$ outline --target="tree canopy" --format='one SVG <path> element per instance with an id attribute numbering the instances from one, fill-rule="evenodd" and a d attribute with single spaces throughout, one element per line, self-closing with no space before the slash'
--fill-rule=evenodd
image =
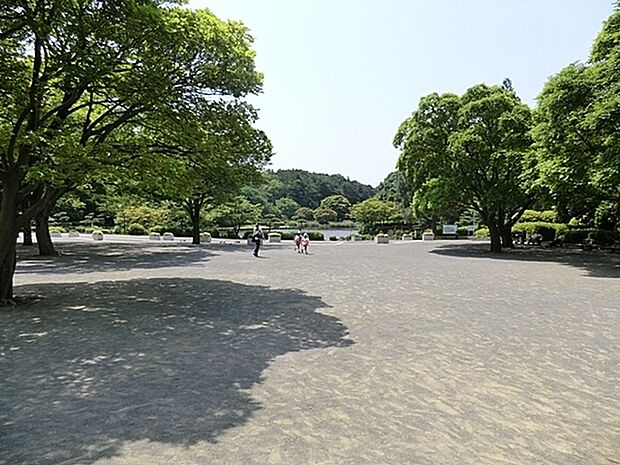
<path id="1" fill-rule="evenodd" d="M 133 166 L 132 161 L 145 152 L 143 144 L 153 142 L 144 137 L 146 127 L 173 121 L 180 124 L 194 123 L 184 119 L 207 106 L 224 108 L 261 89 L 262 75 L 254 70 L 254 54 L 247 28 L 239 22 L 222 21 L 207 10 L 193 10 L 177 6 L 176 2 L 162 3 L 156 0 L 120 0 L 113 2 L 54 0 L 35 2 L 0 2 L 0 60 L 3 83 L 0 95 L 0 245 L 0 302 L 12 297 L 12 279 L 15 263 L 15 242 L 18 231 L 35 216 L 47 210 L 67 191 L 95 177 L 101 177 L 110 166 Z"/>
<path id="2" fill-rule="evenodd" d="M 450 206 L 477 211 L 485 220 L 491 232 L 491 250 L 500 252 L 503 238 L 504 245 L 512 244 L 510 229 L 522 213 L 534 200 L 535 165 L 528 153 L 530 146 L 531 113 L 528 107 L 522 103 L 513 91 L 505 87 L 480 84 L 469 88 L 461 97 L 454 94 L 431 94 L 422 98 L 416 111 L 400 126 L 393 143 L 400 150 L 399 168 L 410 181 L 415 197 L 429 206 L 444 210 Z"/>
<path id="3" fill-rule="evenodd" d="M 384 201 L 374 197 L 372 197 L 352 206 L 351 211 L 351 215 L 360 225 L 362 231 L 369 232 L 376 232 L 381 224 L 399 221 L 400 217 L 399 210 L 393 202 Z"/>
<path id="4" fill-rule="evenodd" d="M 615 10 L 605 23 L 600 33 L 594 42 L 588 63 L 572 63 L 549 79 L 538 98 L 538 107 L 535 115 L 537 124 L 534 133 L 539 155 L 542 181 L 550 190 L 559 210 L 565 218 L 585 215 L 593 216 L 594 209 L 602 202 L 615 205 L 616 217 L 620 219 L 620 105 L 620 8 L 617 4 Z"/>

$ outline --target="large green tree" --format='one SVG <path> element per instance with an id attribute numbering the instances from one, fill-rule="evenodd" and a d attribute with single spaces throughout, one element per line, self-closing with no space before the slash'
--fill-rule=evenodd
<path id="1" fill-rule="evenodd" d="M 206 101 L 214 101 L 221 98 L 238 99 L 260 90 L 262 76 L 254 70 L 254 58 L 247 29 L 239 22 L 223 22 L 206 10 L 195 11 L 154 0 L 119 0 L 114 2 L 54 0 L 36 2 L 17 0 L 13 2 L 0 2 L 0 58 L 2 83 L 0 101 L 0 302 L 10 301 L 13 293 L 12 281 L 15 265 L 15 244 L 18 230 L 36 216 L 49 210 L 62 193 L 73 188 L 100 167 L 111 163 L 118 150 L 118 132 L 131 127 L 141 128 L 143 116 L 149 114 L 175 115 Z"/>
<path id="2" fill-rule="evenodd" d="M 294 216 L 296 211 L 300 208 L 299 204 L 293 200 L 287 197 L 283 197 L 276 200 L 275 205 L 278 209 L 281 214 L 286 219 L 290 219 Z"/>
<path id="3" fill-rule="evenodd" d="M 415 195 L 444 209 L 450 205 L 462 210 L 471 209 L 477 211 L 489 227 L 491 238 L 491 251 L 498 252 L 505 246 L 512 246 L 511 227 L 535 198 L 535 162 L 529 154 L 530 144 L 531 115 L 529 108 L 523 104 L 509 86 L 489 86 L 481 84 L 470 88 L 461 96 L 450 94 L 439 95 L 435 93 L 422 98 L 418 107 L 400 127 L 393 143 L 401 151 L 398 167 L 409 179 Z"/>
<path id="4" fill-rule="evenodd" d="M 319 208 L 322 209 L 326 209 L 334 211 L 336 214 L 336 220 L 341 221 L 347 218 L 350 212 L 351 204 L 349 200 L 345 196 L 341 195 L 331 195 L 321 200 Z"/>
<path id="5" fill-rule="evenodd" d="M 263 132 L 253 127 L 256 117 L 254 109 L 246 103 L 225 104 L 221 102 L 216 104 L 210 103 L 203 108 L 195 108 L 180 120 L 176 118 L 164 120 L 160 115 L 154 123 L 144 128 L 149 140 L 140 144 L 148 154 L 141 159 L 143 175 L 141 179 L 142 191 L 151 193 L 182 205 L 192 225 L 193 244 L 199 244 L 202 212 L 207 203 L 214 204 L 223 203 L 238 193 L 242 186 L 259 178 L 262 170 L 271 156 L 271 143 Z"/>
<path id="6" fill-rule="evenodd" d="M 372 233 L 377 232 L 380 228 L 381 224 L 394 222 L 400 219 L 399 210 L 393 202 L 384 201 L 374 197 L 372 197 L 351 207 L 351 215 L 356 222 L 359 223 L 362 231 Z"/>
<path id="7" fill-rule="evenodd" d="M 605 23 L 593 45 L 588 63 L 572 63 L 549 79 L 538 98 L 538 108 L 536 112 L 536 127 L 534 133 L 540 159 L 541 175 L 542 182 L 548 187 L 565 220 L 572 216 L 588 216 L 592 219 L 597 205 L 602 202 L 608 205 L 615 205 L 617 218 L 620 210 L 620 6 L 617 2 L 614 11 Z"/>

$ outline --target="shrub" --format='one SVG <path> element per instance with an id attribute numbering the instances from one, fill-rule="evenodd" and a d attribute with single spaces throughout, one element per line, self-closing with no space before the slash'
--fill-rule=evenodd
<path id="1" fill-rule="evenodd" d="M 612 231 L 592 229 L 575 229 L 565 232 L 565 242 L 572 244 L 581 244 L 586 242 L 586 239 L 591 238 L 596 243 L 602 245 L 611 245 L 620 240 L 620 232 L 616 231 Z"/>
<path id="2" fill-rule="evenodd" d="M 49 228 L 49 232 L 52 233 L 64 233 L 68 231 L 65 228 L 57 226 L 50 226 Z"/>
<path id="3" fill-rule="evenodd" d="M 457 230 L 457 236 L 468 236 L 469 234 L 469 232 L 466 226 L 464 227 L 458 227 Z"/>
<path id="4" fill-rule="evenodd" d="M 596 230 L 592 232 L 590 237 L 597 243 L 604 245 L 610 245 L 620 240 L 620 232 L 616 231 L 600 230 Z"/>
<path id="5" fill-rule="evenodd" d="M 308 234 L 310 239 L 314 241 L 324 241 L 325 239 L 323 233 L 322 233 L 318 231 L 309 231 Z"/>
<path id="6" fill-rule="evenodd" d="M 480 238 L 489 237 L 490 233 L 488 228 L 484 227 L 486 228 L 481 228 L 475 231 L 474 234 L 475 237 Z"/>
<path id="7" fill-rule="evenodd" d="M 162 234 L 167 231 L 167 228 L 165 226 L 161 225 L 156 225 L 149 228 L 149 232 L 152 233 L 157 233 Z"/>
<path id="8" fill-rule="evenodd" d="M 619 214 L 620 210 L 617 203 L 613 202 L 604 201 L 596 208 L 594 221 L 595 227 L 601 230 L 613 231 L 618 223 L 620 222 Z"/>
<path id="9" fill-rule="evenodd" d="M 147 235 L 147 231 L 145 227 L 138 223 L 133 223 L 129 225 L 128 230 L 128 234 L 131 235 Z"/>
<path id="10" fill-rule="evenodd" d="M 220 237 L 228 239 L 239 239 L 239 237 L 237 233 L 232 229 L 224 229 L 226 230 L 221 230 L 219 231 L 220 235 Z M 248 235 L 248 236 L 252 234 L 251 230 Z M 266 238 L 266 235 L 264 231 L 265 236 Z"/>
<path id="11" fill-rule="evenodd" d="M 565 224 L 557 223 L 535 222 L 524 222 L 515 224 L 512 229 L 512 233 L 518 233 L 525 232 L 528 239 L 534 234 L 538 234 L 542 235 L 543 241 L 553 241 L 557 235 L 566 233 L 569 227 Z"/>
<path id="12" fill-rule="evenodd" d="M 572 228 L 583 228 L 585 225 L 582 221 L 577 218 L 574 217 L 569 221 L 568 226 Z"/>
<path id="13" fill-rule="evenodd" d="M 552 210 L 539 211 L 535 210 L 526 210 L 522 216 L 519 220 L 519 223 L 531 223 L 538 222 L 549 223 L 553 223 L 557 221 L 557 213 Z"/>
<path id="14" fill-rule="evenodd" d="M 330 222 L 336 221 L 338 217 L 337 212 L 331 209 L 320 207 L 314 211 L 314 219 L 322 224 L 327 224 Z"/>
<path id="15" fill-rule="evenodd" d="M 590 229 L 571 229 L 565 233 L 565 243 L 574 244 L 580 244 L 585 242 L 585 240 L 596 230 Z"/>
<path id="16" fill-rule="evenodd" d="M 557 221 L 557 214 L 555 211 L 551 210 L 547 210 L 540 212 L 540 220 L 541 222 L 552 223 L 556 223 Z"/>

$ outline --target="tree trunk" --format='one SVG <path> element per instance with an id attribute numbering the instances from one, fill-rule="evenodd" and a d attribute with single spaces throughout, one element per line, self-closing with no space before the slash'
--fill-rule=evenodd
<path id="1" fill-rule="evenodd" d="M 2 194 L 0 197 L 0 306 L 7 305 L 13 303 L 13 279 L 16 263 L 16 243 L 19 231 L 17 222 L 19 179 L 8 172 L 6 179 L 2 184 Z"/>
<path id="2" fill-rule="evenodd" d="M 36 231 L 37 243 L 39 250 L 39 256 L 54 256 L 58 255 L 52 242 L 49 230 L 49 210 L 45 210 L 36 216 Z"/>
<path id="3" fill-rule="evenodd" d="M 5 247 L 5 241 L 9 237 L 0 237 L 0 245 L 1 249 L 0 254 L 0 307 L 8 305 L 13 303 L 13 279 L 16 263 L 16 244 L 15 246 L 16 236 L 12 242 L 12 246 Z"/>
<path id="4" fill-rule="evenodd" d="M 199 214 L 197 218 L 192 215 L 191 221 L 192 223 L 192 244 L 199 245 L 200 243 L 200 218 Z"/>
<path id="5" fill-rule="evenodd" d="M 491 240 L 491 246 L 490 251 L 493 253 L 500 253 L 502 250 L 501 234 L 497 225 L 492 219 L 491 221 L 487 221 Z"/>
<path id="6" fill-rule="evenodd" d="M 512 237 L 512 227 L 513 226 L 504 224 L 500 226 L 500 231 L 502 243 L 503 248 L 512 248 L 514 247 Z"/>
<path id="7" fill-rule="evenodd" d="M 184 202 L 184 208 L 190 219 L 192 226 L 192 244 L 197 245 L 201 244 L 200 237 L 200 214 L 205 202 L 205 196 L 198 196 L 198 197 L 186 199 Z"/>
<path id="8" fill-rule="evenodd" d="M 22 228 L 23 240 L 23 245 L 26 246 L 33 246 L 32 231 L 32 227 L 30 222 L 29 222 Z"/>

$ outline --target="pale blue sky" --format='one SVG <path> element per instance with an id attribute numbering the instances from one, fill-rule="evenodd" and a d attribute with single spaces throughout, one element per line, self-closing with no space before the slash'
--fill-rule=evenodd
<path id="1" fill-rule="evenodd" d="M 375 186 L 394 168 L 399 153 L 392 147 L 392 139 L 399 125 L 416 108 L 421 97 L 432 92 L 461 92 L 477 83 L 499 84 L 508 76 L 522 100 L 532 106 L 547 78 L 571 62 L 587 60 L 591 45 L 613 8 L 612 0 L 189 0 L 190 8 L 206 7 L 222 18 L 241 20 L 252 30 L 257 68 L 265 74 L 264 93 L 251 101 L 260 109 L 259 127 L 267 132 L 274 145 L 273 169 L 298 168 L 320 173 L 339 174 Z"/>

